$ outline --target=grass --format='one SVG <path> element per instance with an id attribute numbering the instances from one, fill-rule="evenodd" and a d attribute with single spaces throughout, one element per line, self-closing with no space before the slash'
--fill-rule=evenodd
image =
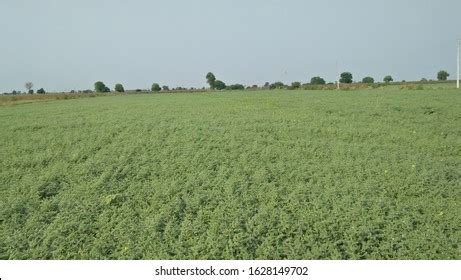
<path id="1" fill-rule="evenodd" d="M 384 90 L 353 91 L 272 91 L 158 95 L 126 95 L 42 102 L 0 107 L 0 259 L 460 259 L 460 223 L 461 118 L 459 113 L 461 94 L 454 90 Z"/>

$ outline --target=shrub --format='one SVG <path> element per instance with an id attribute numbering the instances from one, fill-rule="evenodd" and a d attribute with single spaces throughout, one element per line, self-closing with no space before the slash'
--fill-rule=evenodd
<path id="1" fill-rule="evenodd" d="M 155 92 L 159 92 L 161 89 L 160 85 L 157 83 L 153 83 L 151 87 L 151 91 Z"/>
<path id="2" fill-rule="evenodd" d="M 386 76 L 385 76 L 383 80 L 385 83 L 389 83 L 393 81 L 393 80 L 392 76 L 388 75 Z"/>
<path id="3" fill-rule="evenodd" d="M 116 84 L 114 90 L 117 92 L 125 92 L 124 88 L 122 84 Z"/>
<path id="4" fill-rule="evenodd" d="M 292 82 L 291 87 L 291 89 L 299 89 L 301 87 L 301 83 L 299 82 Z"/>
<path id="5" fill-rule="evenodd" d="M 313 85 L 325 85 L 326 83 L 324 79 L 318 76 L 314 77 L 312 77 L 310 83 Z"/>
<path id="6" fill-rule="evenodd" d="M 284 83 L 280 82 L 277 82 L 270 84 L 269 88 L 272 89 L 283 89 L 285 87 Z"/>
<path id="7" fill-rule="evenodd" d="M 227 89 L 232 90 L 243 90 L 246 88 L 243 85 L 239 84 L 235 84 L 227 86 Z"/>
<path id="8" fill-rule="evenodd" d="M 101 93 L 102 92 L 106 92 L 106 88 L 107 88 L 105 84 L 101 81 L 97 81 L 94 85 L 95 92 L 97 92 Z"/>
<path id="9" fill-rule="evenodd" d="M 369 77 L 364 77 L 362 81 L 362 83 L 369 84 L 373 84 L 374 82 L 374 78 L 367 76 Z"/>
<path id="10" fill-rule="evenodd" d="M 225 89 L 226 88 L 226 84 L 220 80 L 216 80 L 214 83 L 214 89 L 221 90 Z"/>
<path id="11" fill-rule="evenodd" d="M 344 83 L 349 84 L 353 82 L 353 75 L 349 72 L 343 72 L 340 77 L 340 83 Z"/>
<path id="12" fill-rule="evenodd" d="M 439 71 L 437 75 L 437 79 L 440 81 L 446 81 L 447 79 L 450 75 L 447 71 L 443 70 L 441 71 Z"/>
<path id="13" fill-rule="evenodd" d="M 42 88 L 41 88 L 37 90 L 37 93 L 40 94 L 45 94 L 46 93 L 44 89 Z"/>

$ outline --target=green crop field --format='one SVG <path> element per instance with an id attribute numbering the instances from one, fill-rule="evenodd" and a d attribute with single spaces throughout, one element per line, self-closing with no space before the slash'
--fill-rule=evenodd
<path id="1" fill-rule="evenodd" d="M 461 93 L 451 89 L 417 90 L 377 89 L 356 91 L 272 91 L 178 94 L 146 94 L 45 101 L 0 106 L 0 259 L 461 259 L 460 219 L 461 187 Z"/>

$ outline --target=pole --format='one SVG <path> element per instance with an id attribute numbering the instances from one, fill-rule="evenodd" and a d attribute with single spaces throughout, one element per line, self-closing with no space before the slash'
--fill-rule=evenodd
<path id="1" fill-rule="evenodd" d="M 337 90 L 341 89 L 340 88 L 340 79 L 339 70 L 338 61 L 336 61 L 337 78 Z"/>
<path id="2" fill-rule="evenodd" d="M 457 57 L 457 89 L 461 88 L 460 87 L 460 48 L 461 40 L 458 40 Z"/>

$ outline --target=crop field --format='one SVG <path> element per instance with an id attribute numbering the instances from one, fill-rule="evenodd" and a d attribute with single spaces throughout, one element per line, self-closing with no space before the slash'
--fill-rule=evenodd
<path id="1" fill-rule="evenodd" d="M 354 91 L 272 91 L 178 94 L 145 94 L 44 101 L 0 106 L 0 259 L 461 259 L 461 93 L 451 89 L 417 90 L 377 89 Z"/>

